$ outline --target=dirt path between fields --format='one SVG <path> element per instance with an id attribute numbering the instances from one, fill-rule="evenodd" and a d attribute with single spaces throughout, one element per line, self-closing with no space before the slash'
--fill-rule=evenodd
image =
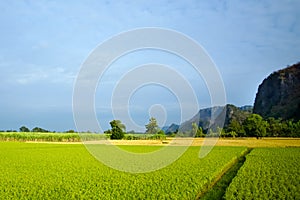
<path id="1" fill-rule="evenodd" d="M 243 154 L 232 163 L 223 170 L 215 179 L 206 189 L 206 190 L 199 192 L 196 198 L 197 199 L 222 199 L 226 192 L 226 190 L 232 181 L 233 179 L 237 174 L 239 170 L 243 165 L 246 160 L 246 156 L 252 151 L 252 148 L 248 148 Z"/>

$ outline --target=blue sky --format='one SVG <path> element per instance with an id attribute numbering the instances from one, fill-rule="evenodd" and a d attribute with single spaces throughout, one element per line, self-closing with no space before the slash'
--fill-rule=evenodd
<path id="1" fill-rule="evenodd" d="M 300 61 L 300 21 L 300 1 L 296 0 L 242 1 L 200 1 L 196 0 L 184 1 L 69 1 L 47 1 L 13 0 L 0 2 L 0 70 L 0 111 L 0 129 L 18 129 L 22 124 L 32 128 L 36 126 L 51 130 L 62 131 L 75 128 L 72 112 L 72 95 L 74 82 L 82 64 L 92 50 L 102 42 L 119 33 L 132 29 L 143 27 L 156 27 L 172 29 L 187 35 L 202 45 L 216 65 L 223 79 L 226 92 L 227 102 L 240 106 L 253 104 L 258 85 L 272 72 L 286 66 Z M 165 111 L 159 106 L 154 106 L 150 115 L 165 116 L 158 120 L 161 125 L 173 122 L 179 123 L 178 107 L 176 107 L 176 99 L 165 90 L 161 91 L 159 98 L 153 98 L 161 88 L 153 85 L 136 92 L 130 101 L 130 105 L 141 109 L 131 109 L 131 114 L 136 123 L 142 126 L 149 120 L 149 107 L 157 104 L 166 105 Z M 128 70 L 133 65 L 152 62 L 160 62 L 177 67 L 187 65 L 182 61 L 160 52 L 138 52 L 133 56 L 122 59 L 113 66 L 104 79 L 117 81 L 122 74 L 119 66 L 126 65 Z M 107 106 L 113 85 L 99 86 L 96 95 L 96 109 L 99 122 L 104 130 L 108 127 L 112 116 Z M 192 83 L 193 87 L 197 93 L 201 107 L 208 107 L 210 102 L 204 82 L 200 79 L 194 76 L 192 71 L 186 67 L 181 71 Z"/>

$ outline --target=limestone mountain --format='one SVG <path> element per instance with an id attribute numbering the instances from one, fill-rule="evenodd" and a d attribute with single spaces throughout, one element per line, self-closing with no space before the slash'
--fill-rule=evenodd
<path id="1" fill-rule="evenodd" d="M 210 129 L 213 129 L 217 127 L 223 127 L 226 129 L 227 127 L 233 119 L 236 120 L 241 123 L 252 113 L 252 106 L 235 107 L 234 105 L 228 104 L 225 106 L 217 106 L 209 108 L 202 109 L 193 117 L 180 125 L 179 130 L 179 132 L 185 132 L 192 129 L 192 123 L 196 123 L 199 127 L 202 127 L 203 131 L 206 132 Z"/>
<path id="2" fill-rule="evenodd" d="M 274 72 L 265 79 L 260 85 L 257 92 L 255 100 L 253 112 L 259 114 L 265 118 L 272 117 L 276 118 L 300 120 L 300 62 L 284 69 Z"/>

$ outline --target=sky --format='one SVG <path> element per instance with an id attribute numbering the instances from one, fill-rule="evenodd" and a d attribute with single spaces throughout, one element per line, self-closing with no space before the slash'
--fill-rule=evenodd
<path id="1" fill-rule="evenodd" d="M 116 35 L 136 28 L 154 27 L 173 30 L 188 36 L 201 45 L 215 64 L 223 80 L 227 102 L 238 106 L 253 105 L 258 86 L 270 73 L 300 61 L 300 11 L 300 0 L 267 0 L 223 1 L 219 0 L 205 1 L 192 0 L 182 1 L 159 0 L 155 1 L 102 1 L 94 0 L 80 1 L 13 0 L 9 1 L 0 1 L 0 95 L 0 130 L 17 129 L 24 125 L 31 129 L 37 126 L 48 130 L 57 131 L 76 130 L 72 107 L 74 86 L 82 65 L 97 46 Z M 113 108 L 111 105 L 114 89 L 120 80 L 130 71 L 144 64 L 157 63 L 169 66 L 188 80 L 197 97 L 199 108 L 212 106 L 206 83 L 193 69 L 191 65 L 178 56 L 166 52 L 148 49 L 134 52 L 124 55 L 114 62 L 100 79 L 95 94 L 95 111 L 101 130 L 109 129 L 109 122 L 115 117 L 111 109 L 119 109 L 117 98 Z M 126 109 L 136 126 L 130 125 L 126 129 L 142 131 L 150 116 L 156 117 L 160 126 L 178 123 L 188 119 L 188 116 L 182 119 L 179 107 L 180 101 L 169 89 L 158 84 L 147 84 L 132 92 Z M 190 119 L 197 111 L 190 111 Z M 120 121 L 127 121 L 120 116 Z M 179 80 L 178 89 L 182 86 Z M 171 78 L 166 74 L 165 79 Z"/>

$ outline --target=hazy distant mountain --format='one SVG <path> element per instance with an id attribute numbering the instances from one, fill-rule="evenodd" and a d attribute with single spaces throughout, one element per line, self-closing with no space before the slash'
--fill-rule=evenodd
<path id="1" fill-rule="evenodd" d="M 253 106 L 251 105 L 247 105 L 239 107 L 239 109 L 244 110 L 242 111 L 247 111 L 252 113 L 253 111 Z"/>
<path id="2" fill-rule="evenodd" d="M 223 119 L 225 115 L 224 111 L 225 113 L 224 107 L 220 106 L 216 106 L 216 107 L 201 109 L 200 110 L 195 116 L 180 125 L 179 131 L 182 132 L 186 132 L 192 129 L 192 123 L 195 123 L 205 131 L 209 129 L 211 127 L 216 127 L 218 123 L 219 128 L 220 127 L 222 126 L 222 117 Z M 218 116 L 220 116 L 219 119 L 221 118 L 221 120 L 217 120 Z"/>
<path id="3" fill-rule="evenodd" d="M 171 126 L 166 126 L 161 129 L 167 134 L 174 133 L 176 133 L 178 131 L 179 127 L 179 125 L 172 123 L 174 124 L 169 125 Z"/>
<path id="4" fill-rule="evenodd" d="M 264 80 L 259 87 L 256 96 L 254 105 L 253 112 L 259 114 L 265 118 L 270 117 L 280 118 L 285 119 L 289 119 L 300 120 L 300 63 L 296 64 L 281 70 L 274 72 L 265 79 Z"/>
<path id="5" fill-rule="evenodd" d="M 240 122 L 244 121 L 248 115 L 249 116 L 252 112 L 252 106 L 247 106 L 237 107 L 233 105 L 229 104 L 225 105 L 227 106 L 218 106 L 210 108 L 200 109 L 198 113 L 193 117 L 180 125 L 172 124 L 171 126 L 167 126 L 162 129 L 166 132 L 164 133 L 176 132 L 177 129 L 181 132 L 185 132 L 191 130 L 192 126 L 192 123 L 196 123 L 199 127 L 203 127 L 202 128 L 205 133 L 210 128 L 222 127 L 226 128 L 233 118 Z"/>

